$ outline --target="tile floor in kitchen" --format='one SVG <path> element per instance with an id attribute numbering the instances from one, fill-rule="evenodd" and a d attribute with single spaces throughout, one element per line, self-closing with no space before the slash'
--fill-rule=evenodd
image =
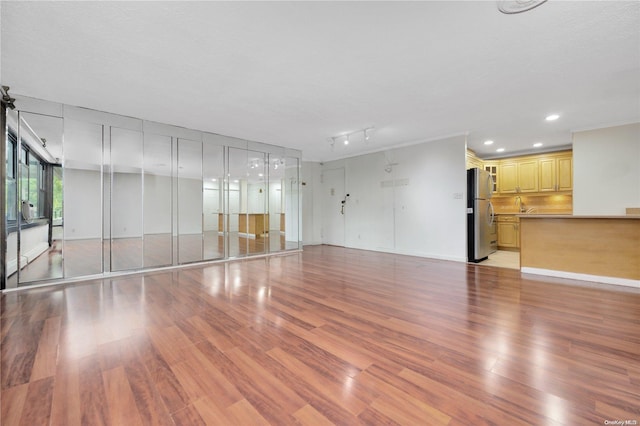
<path id="1" fill-rule="evenodd" d="M 513 269 L 520 269 L 520 253 L 518 252 L 502 250 L 499 250 L 494 253 L 490 255 L 488 259 L 479 263 L 482 265 L 498 267 Z"/>

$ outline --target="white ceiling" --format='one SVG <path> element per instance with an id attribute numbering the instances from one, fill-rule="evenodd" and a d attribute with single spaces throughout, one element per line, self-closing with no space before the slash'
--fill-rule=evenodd
<path id="1" fill-rule="evenodd" d="M 568 2 L 551 0 L 526 13 L 507 16 L 499 12 L 494 1 L 457 2 L 1 2 L 1 81 L 14 93 L 300 149 L 307 160 L 325 161 L 396 146 L 468 133 L 468 146 L 484 157 L 496 156 L 495 149 L 504 146 L 506 155 L 531 150 L 533 142 L 544 142 L 544 148 L 571 144 L 571 131 L 640 121 L 640 1 Z M 331 137 L 375 125 L 371 140 L 366 144 L 359 133 L 348 147 L 338 143 L 331 149 Z M 545 122 L 544 117 L 552 112 L 562 115 L 556 122 Z M 491 148 L 481 144 L 486 138 L 496 141 Z"/>

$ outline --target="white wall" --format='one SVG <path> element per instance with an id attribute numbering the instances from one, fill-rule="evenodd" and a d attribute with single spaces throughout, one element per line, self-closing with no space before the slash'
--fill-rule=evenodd
<path id="1" fill-rule="evenodd" d="M 625 215 L 625 207 L 640 207 L 640 123 L 626 125 L 573 133 L 574 186 L 573 191 L 573 214 L 578 215 Z"/>
<path id="2" fill-rule="evenodd" d="M 302 184 L 301 188 L 302 200 L 302 237 L 304 245 L 313 245 L 322 243 L 321 233 L 322 219 L 321 213 L 322 209 L 321 200 L 321 175 L 322 167 L 320 163 L 314 162 L 302 162 L 301 177 Z"/>
<path id="3" fill-rule="evenodd" d="M 460 261 L 466 261 L 466 187 L 465 156 L 466 148 L 463 136 L 405 147 L 324 164 L 321 169 L 330 169 L 344 164 L 346 192 L 350 194 L 345 210 L 345 245 L 349 247 Z M 319 228 L 318 215 L 305 199 L 303 218 L 313 223 L 304 222 L 305 238 L 314 238 L 317 230 L 310 231 L 310 227 Z M 308 180 L 313 177 L 313 164 L 309 169 L 303 176 Z M 389 163 L 395 164 L 388 173 L 385 169 Z M 308 184 L 303 190 L 308 195 Z M 314 196 L 311 203 L 318 200 Z"/>

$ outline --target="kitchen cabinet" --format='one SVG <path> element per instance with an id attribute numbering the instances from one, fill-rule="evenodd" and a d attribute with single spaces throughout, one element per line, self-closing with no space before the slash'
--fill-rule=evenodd
<path id="1" fill-rule="evenodd" d="M 517 216 L 505 215 L 499 215 L 497 218 L 497 230 L 498 248 L 520 248 L 519 231 L 519 219 Z"/>
<path id="2" fill-rule="evenodd" d="M 519 193 L 538 192 L 538 163 L 537 159 L 531 159 L 521 160 L 513 159 L 515 160 L 503 161 L 500 162 L 498 177 L 499 179 L 499 184 L 498 188 L 500 193 Z"/>
<path id="3" fill-rule="evenodd" d="M 518 182 L 517 163 L 514 161 L 501 161 L 499 166 L 498 177 L 498 191 L 501 193 L 517 193 Z"/>
<path id="4" fill-rule="evenodd" d="M 530 159 L 528 160 L 522 160 L 517 162 L 518 183 L 517 188 L 517 192 L 519 193 L 538 192 L 538 159 Z"/>
<path id="5" fill-rule="evenodd" d="M 558 191 L 567 191 L 572 190 L 572 178 L 573 174 L 572 163 L 572 155 L 570 154 L 558 158 L 557 175 L 557 185 Z"/>
<path id="6" fill-rule="evenodd" d="M 561 153 L 563 154 L 541 157 L 539 160 L 539 192 L 572 191 L 572 158 L 571 153 Z"/>
<path id="7" fill-rule="evenodd" d="M 264 236 L 268 232 L 269 226 L 269 216 L 265 214 L 239 214 L 239 230 L 240 234 L 244 234 L 250 237 L 260 237 Z"/>
<path id="8" fill-rule="evenodd" d="M 483 163 L 482 159 L 478 158 L 473 151 L 467 149 L 466 156 L 466 169 L 475 168 L 483 169 Z"/>
<path id="9" fill-rule="evenodd" d="M 488 161 L 484 163 L 484 168 L 491 176 L 493 183 L 493 189 L 492 189 L 494 193 L 498 192 L 498 182 L 497 178 L 498 174 L 498 170 L 499 162 L 497 161 Z"/>
<path id="10" fill-rule="evenodd" d="M 572 191 L 572 151 L 566 151 L 501 159 L 502 160 L 487 160 L 481 163 L 472 151 L 467 151 L 467 168 L 474 167 L 482 168 L 490 173 L 494 183 L 493 191 L 498 195 L 543 193 L 547 192 Z"/>

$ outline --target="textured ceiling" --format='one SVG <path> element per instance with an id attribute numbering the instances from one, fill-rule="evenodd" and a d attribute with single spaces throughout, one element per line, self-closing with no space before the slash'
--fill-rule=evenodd
<path id="1" fill-rule="evenodd" d="M 468 145 L 483 157 L 496 156 L 495 148 L 505 147 L 505 155 L 530 150 L 534 142 L 544 142 L 543 148 L 571 144 L 571 131 L 640 121 L 640 2 L 565 2 L 552 0 L 525 14 L 501 15 L 493 2 L 2 2 L 1 80 L 14 93 L 300 149 L 305 159 L 324 161 L 405 144 L 468 133 Z M 375 125 L 370 142 L 365 143 L 359 133 L 347 148 L 339 142 L 331 149 L 331 137 Z M 556 122 L 545 122 L 544 117 L 551 112 L 562 115 Z M 496 141 L 490 148 L 481 144 L 486 138 Z"/>

